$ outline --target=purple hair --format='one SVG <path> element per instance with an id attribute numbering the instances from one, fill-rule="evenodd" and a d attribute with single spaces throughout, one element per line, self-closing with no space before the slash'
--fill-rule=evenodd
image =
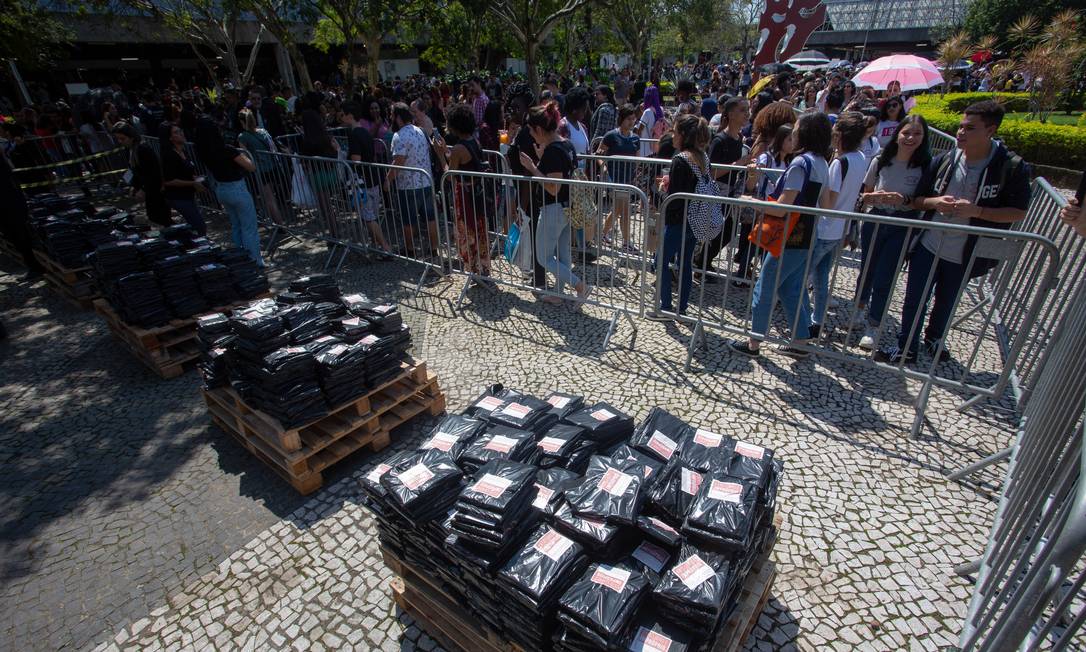
<path id="1" fill-rule="evenodd" d="M 653 110 L 656 121 L 662 119 L 664 114 L 661 103 L 660 90 L 655 86 L 650 86 L 645 90 L 644 99 L 644 103 L 646 107 L 654 109 Z"/>

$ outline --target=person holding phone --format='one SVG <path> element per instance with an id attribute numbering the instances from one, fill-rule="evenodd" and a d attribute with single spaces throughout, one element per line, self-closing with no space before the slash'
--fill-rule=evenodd
<path id="1" fill-rule="evenodd" d="M 1075 198 L 1070 201 L 1068 205 L 1061 210 L 1060 217 L 1064 222 L 1071 226 L 1079 236 L 1086 237 L 1086 201 L 1084 201 L 1084 195 L 1086 195 L 1086 171 L 1084 171 Z"/>

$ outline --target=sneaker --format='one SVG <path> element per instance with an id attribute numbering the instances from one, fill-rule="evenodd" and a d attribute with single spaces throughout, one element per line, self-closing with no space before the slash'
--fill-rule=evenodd
<path id="1" fill-rule="evenodd" d="M 610 246 L 614 243 L 610 235 L 604 235 L 601 239 L 601 240 L 604 245 Z"/>
<path id="2" fill-rule="evenodd" d="M 733 340 L 728 343 L 728 347 L 735 352 L 750 357 L 759 357 L 761 354 L 759 349 L 754 349 L 750 347 L 749 342 L 738 340 Z"/>
<path id="3" fill-rule="evenodd" d="M 632 243 L 628 242 L 623 245 L 622 250 L 628 254 L 637 255 L 641 253 L 640 249 Z"/>
<path id="4" fill-rule="evenodd" d="M 809 357 L 809 352 L 799 348 L 791 346 L 781 346 L 778 350 L 779 353 L 797 359 L 803 359 Z"/>
<path id="5" fill-rule="evenodd" d="M 908 364 L 915 363 L 917 359 L 917 355 L 915 351 L 911 350 L 905 355 L 896 345 L 888 349 L 876 351 L 874 358 L 876 361 L 895 365 L 899 365 L 903 361 Z"/>
<path id="6" fill-rule="evenodd" d="M 868 327 L 861 338 L 858 345 L 862 349 L 871 351 L 876 348 L 877 329 L 870 327 Z"/>
<path id="7" fill-rule="evenodd" d="M 950 360 L 952 356 L 945 343 L 943 343 L 943 347 L 937 356 L 936 354 L 941 341 L 937 340 L 932 340 L 924 339 L 924 346 L 927 353 L 932 357 L 935 364 Z"/>
<path id="8" fill-rule="evenodd" d="M 809 339 L 816 340 L 818 339 L 821 333 L 821 324 L 813 324 L 809 326 Z"/>
<path id="9" fill-rule="evenodd" d="M 676 319 L 672 316 L 659 311 L 653 311 L 646 314 L 646 318 L 653 321 L 664 322 L 670 322 Z"/>

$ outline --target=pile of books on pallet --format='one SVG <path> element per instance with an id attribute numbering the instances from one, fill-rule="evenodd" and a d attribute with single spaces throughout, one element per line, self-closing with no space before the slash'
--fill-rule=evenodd
<path id="1" fill-rule="evenodd" d="M 400 373 L 412 338 L 395 305 L 372 301 L 360 294 L 344 295 L 329 275 L 314 275 L 292 280 L 287 291 L 272 299 L 263 299 L 234 308 L 230 316 L 217 312 L 197 318 L 197 335 L 201 350 L 200 370 L 207 390 L 231 385 L 248 404 L 276 418 L 283 427 L 290 428 L 323 417 L 329 410 L 359 397 Z"/>
<path id="2" fill-rule="evenodd" d="M 29 204 L 31 215 L 30 222 L 37 246 L 51 259 L 65 268 L 81 268 L 86 266 L 86 256 L 101 245 L 137 231 L 137 227 L 128 213 L 112 207 L 98 209 L 86 201 L 54 196 L 33 198 Z"/>
<path id="3" fill-rule="evenodd" d="M 156 232 L 124 235 L 97 247 L 86 257 L 97 284 L 114 311 L 128 324 L 149 328 L 162 325 L 176 318 L 185 319 L 217 307 L 254 297 L 267 292 L 269 285 L 263 270 L 242 249 L 224 248 L 199 235 L 187 225 L 175 225 Z"/>
<path id="4" fill-rule="evenodd" d="M 382 546 L 399 560 L 431 578 L 489 630 L 527 650 L 709 650 L 717 642 L 755 560 L 761 558 L 775 536 L 773 518 L 783 465 L 771 450 L 694 426 L 655 406 L 639 425 L 620 407 L 557 391 L 540 399 L 495 384 L 460 414 L 445 417 L 417 450 L 397 454 L 376 467 L 362 481 L 366 505 L 374 512 Z"/>

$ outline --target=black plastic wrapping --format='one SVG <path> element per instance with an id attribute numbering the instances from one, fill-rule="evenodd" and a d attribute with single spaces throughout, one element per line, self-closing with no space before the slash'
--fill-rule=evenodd
<path id="1" fill-rule="evenodd" d="M 683 540 L 681 532 L 677 528 L 666 521 L 659 516 L 653 515 L 642 515 L 638 517 L 637 527 L 645 536 L 655 542 L 670 548 L 676 548 L 681 545 Z"/>
<path id="2" fill-rule="evenodd" d="M 574 472 L 560 468 L 540 469 L 535 478 L 535 486 L 536 492 L 532 500 L 531 506 L 543 514 L 552 515 L 563 498 L 567 489 L 577 486 L 580 482 L 581 476 Z"/>
<path id="3" fill-rule="evenodd" d="M 706 476 L 682 528 L 683 533 L 723 552 L 739 552 L 749 547 L 756 513 L 759 488 L 749 480 L 728 476 L 718 476 L 710 474 Z"/>
<path id="4" fill-rule="evenodd" d="M 642 601 L 650 592 L 650 583 L 644 575 L 627 564 L 616 564 L 594 563 L 589 566 L 579 579 L 570 586 L 559 600 L 559 619 L 563 624 L 602 647 L 612 646 L 625 638 L 628 628 Z"/>
<path id="5" fill-rule="evenodd" d="M 657 611 L 649 605 L 647 601 L 638 614 L 631 626 L 625 649 L 631 652 L 686 652 L 691 649 L 692 641 L 688 634 L 681 628 L 661 617 Z"/>
<path id="6" fill-rule="evenodd" d="M 721 613 L 736 584 L 728 559 L 724 556 L 700 550 L 686 543 L 681 549 L 674 562 L 665 573 L 653 591 L 653 599 L 665 617 L 682 626 L 698 636 L 706 636 L 712 632 Z"/>
<path id="7" fill-rule="evenodd" d="M 582 546 L 549 525 L 541 525 L 529 536 L 522 549 L 514 555 L 498 574 L 499 581 L 511 590 L 511 595 L 533 610 L 552 603 L 576 578 L 587 563 Z"/>
<path id="8" fill-rule="evenodd" d="M 698 428 L 688 438 L 681 443 L 679 458 L 688 466 L 702 472 L 711 471 L 723 473 L 727 473 L 733 452 L 733 440 L 723 435 L 707 430 Z"/>
<path id="9" fill-rule="evenodd" d="M 586 428 L 588 437 L 598 442 L 601 448 L 606 448 L 619 441 L 627 439 L 633 433 L 633 419 L 617 408 L 607 403 L 602 402 L 572 413 L 565 418 L 566 422 Z"/>
<path id="10" fill-rule="evenodd" d="M 643 499 L 641 488 L 643 480 L 641 475 L 628 466 L 617 465 L 609 458 L 594 456 L 590 461 L 582 486 L 567 491 L 567 497 L 574 512 L 579 516 L 601 518 L 610 523 L 630 525 L 634 524 L 639 513 Z"/>
<path id="11" fill-rule="evenodd" d="M 641 540 L 631 552 L 627 559 L 627 563 L 643 574 L 654 587 L 661 578 L 663 573 L 670 565 L 674 556 L 673 550 L 652 541 Z"/>
<path id="12" fill-rule="evenodd" d="M 693 435 L 694 429 L 680 419 L 661 408 L 654 406 L 645 419 L 637 427 L 630 441 L 632 447 L 656 458 L 665 463 L 682 448 L 688 438 Z"/>
<path id="13" fill-rule="evenodd" d="M 379 482 L 389 493 L 389 499 L 392 505 L 416 521 L 428 521 L 446 512 L 459 493 L 462 473 L 449 456 L 441 451 L 431 450 L 414 453 L 381 477 Z"/>
<path id="14" fill-rule="evenodd" d="M 580 517 L 574 513 L 567 500 L 562 500 L 555 509 L 553 519 L 554 524 L 564 533 L 583 544 L 597 557 L 607 557 L 620 546 L 620 526 L 608 523 L 604 519 L 588 517 Z"/>
<path id="15" fill-rule="evenodd" d="M 466 446 L 471 443 L 485 427 L 486 423 L 480 420 L 460 415 L 450 414 L 442 418 L 419 447 L 419 450 L 436 449 L 445 452 L 458 462 Z"/>
<path id="16" fill-rule="evenodd" d="M 556 391 L 547 395 L 543 400 L 551 406 L 550 412 L 559 418 L 559 420 L 565 420 L 566 417 L 584 407 L 584 396 Z"/>
<path id="17" fill-rule="evenodd" d="M 460 462 L 466 469 L 473 473 L 480 467 L 490 461 L 502 459 L 516 461 L 523 461 L 531 454 L 535 445 L 535 438 L 533 433 L 502 426 L 490 426 L 465 448 L 460 458 Z"/>
<path id="18" fill-rule="evenodd" d="M 673 457 L 661 471 L 652 487 L 648 500 L 651 510 L 676 527 L 683 522 L 702 485 L 704 474 L 688 466 L 678 457 Z"/>
<path id="19" fill-rule="evenodd" d="M 543 468 L 563 466 L 569 463 L 574 454 L 584 449 L 583 444 L 585 431 L 582 427 L 566 424 L 556 424 L 543 433 L 536 441 L 536 449 L 532 457 L 532 462 Z M 594 451 L 594 441 L 592 447 Z"/>

